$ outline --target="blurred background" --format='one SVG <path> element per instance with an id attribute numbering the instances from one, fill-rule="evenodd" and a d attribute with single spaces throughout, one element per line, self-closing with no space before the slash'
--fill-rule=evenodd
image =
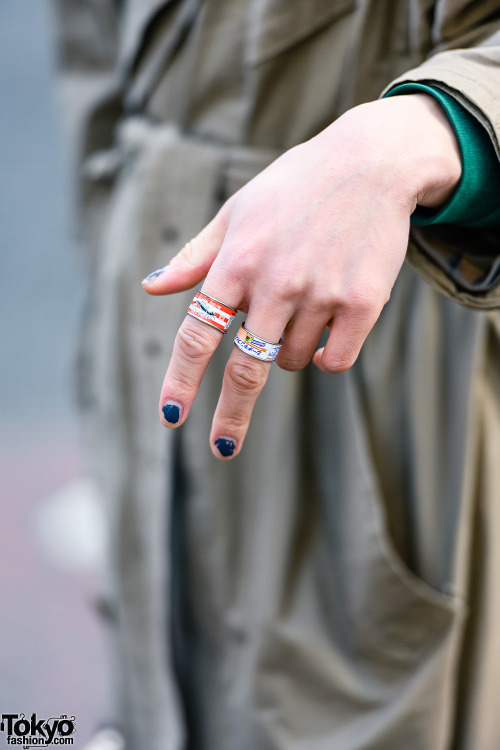
<path id="1" fill-rule="evenodd" d="M 83 747 L 95 729 L 109 718 L 110 706 L 105 634 L 95 610 L 102 588 L 103 532 L 99 502 L 86 475 L 79 442 L 77 417 L 73 393 L 73 374 L 80 317 L 85 295 L 85 275 L 71 231 L 71 188 L 54 67 L 50 0 L 0 0 L 0 407 L 0 713 L 37 713 L 40 718 L 65 714 L 76 716 L 75 747 Z"/>

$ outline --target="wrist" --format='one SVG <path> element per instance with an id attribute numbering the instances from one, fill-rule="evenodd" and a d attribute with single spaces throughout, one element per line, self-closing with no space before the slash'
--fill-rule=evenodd
<path id="1" fill-rule="evenodd" d="M 429 94 L 406 94 L 400 97 L 399 107 L 407 109 L 417 129 L 412 131 L 411 138 L 415 140 L 414 147 L 414 157 L 419 162 L 415 164 L 415 174 L 416 204 L 430 208 L 437 208 L 449 199 L 460 181 L 462 174 L 462 162 L 459 144 L 455 132 L 449 119 L 439 102 Z"/>
<path id="2" fill-rule="evenodd" d="M 462 164 L 459 145 L 453 128 L 439 103 L 430 95 L 417 93 L 397 96 L 361 105 L 350 110 L 331 126 L 336 138 L 348 144 L 348 151 L 363 163 L 371 166 L 380 177 L 380 188 L 389 190 L 413 212 L 417 204 L 428 207 L 435 208 L 445 203 L 453 193 L 461 178 Z"/>

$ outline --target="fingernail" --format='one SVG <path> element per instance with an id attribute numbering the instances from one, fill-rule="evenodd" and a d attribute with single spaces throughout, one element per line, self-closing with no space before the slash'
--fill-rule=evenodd
<path id="1" fill-rule="evenodd" d="M 162 267 L 162 268 L 156 270 L 152 272 L 143 279 L 142 284 L 151 282 L 164 272 L 165 268 L 166 267 Z"/>
<path id="2" fill-rule="evenodd" d="M 220 437 L 215 440 L 214 445 L 222 456 L 225 458 L 233 456 L 236 446 L 235 441 L 229 438 Z"/>
<path id="3" fill-rule="evenodd" d="M 167 422 L 171 424 L 175 424 L 179 421 L 181 413 L 181 407 L 178 403 L 171 401 L 167 401 L 162 408 L 162 412 L 164 417 Z"/>

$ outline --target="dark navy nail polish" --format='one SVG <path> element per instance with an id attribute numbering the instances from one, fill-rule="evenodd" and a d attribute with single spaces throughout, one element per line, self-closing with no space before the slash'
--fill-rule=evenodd
<path id="1" fill-rule="evenodd" d="M 162 408 L 162 412 L 165 420 L 171 424 L 175 424 L 179 422 L 180 416 L 180 407 L 178 404 L 171 402 L 166 402 Z"/>
<path id="2" fill-rule="evenodd" d="M 145 278 L 142 283 L 149 282 L 153 280 L 163 273 L 164 271 L 164 267 L 161 268 L 156 270 L 152 272 L 148 275 Z"/>
<path id="3" fill-rule="evenodd" d="M 215 446 L 223 457 L 229 457 L 233 455 L 236 447 L 236 443 L 231 439 L 221 437 L 216 439 L 214 443 Z"/>

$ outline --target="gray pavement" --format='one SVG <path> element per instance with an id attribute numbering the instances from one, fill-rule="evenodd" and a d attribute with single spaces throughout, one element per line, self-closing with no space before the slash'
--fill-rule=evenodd
<path id="1" fill-rule="evenodd" d="M 80 312 L 85 293 L 84 274 L 70 233 L 69 178 L 65 168 L 63 136 L 52 67 L 51 20 L 47 0 L 0 0 L 0 511 L 0 712 L 38 712 L 39 716 L 67 714 L 76 715 L 75 747 L 82 748 L 95 726 L 110 715 L 105 636 L 92 605 L 103 589 L 99 556 L 94 541 L 103 536 L 95 500 L 84 477 L 73 396 L 73 367 Z M 0 748 L 5 737 L 0 733 Z"/>
<path id="2" fill-rule="evenodd" d="M 70 380 L 76 324 L 83 295 L 82 272 L 69 233 L 69 180 L 64 168 L 62 131 L 57 105 L 51 58 L 50 19 L 46 0 L 0 0 L 0 335 L 1 347 L 0 412 L 3 421 L 7 419 L 19 420 L 22 416 L 51 413 L 64 416 L 70 412 L 72 403 Z"/>

